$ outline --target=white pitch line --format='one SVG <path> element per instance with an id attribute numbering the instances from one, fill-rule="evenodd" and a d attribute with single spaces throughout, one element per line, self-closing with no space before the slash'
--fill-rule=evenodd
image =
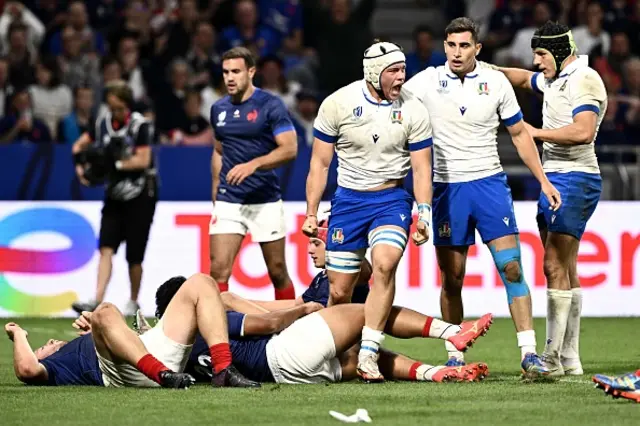
<path id="1" fill-rule="evenodd" d="M 539 379 L 538 383 L 552 383 L 556 381 L 560 383 L 566 383 L 589 384 L 593 382 L 589 379 L 583 379 L 568 377 L 547 377 Z M 530 380 L 526 380 L 516 376 L 498 377 L 493 376 L 489 376 L 485 381 L 490 382 L 519 382 L 523 381 L 536 383 L 536 379 Z"/>

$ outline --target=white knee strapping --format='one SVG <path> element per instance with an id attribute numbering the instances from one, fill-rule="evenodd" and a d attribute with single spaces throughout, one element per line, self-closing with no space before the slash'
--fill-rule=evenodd
<path id="1" fill-rule="evenodd" d="M 357 273 L 360 271 L 360 267 L 365 255 L 366 249 L 360 249 L 354 252 L 338 251 L 326 251 L 326 269 L 337 272 L 350 274 L 351 273 Z"/>
<path id="2" fill-rule="evenodd" d="M 397 229 L 391 228 L 379 228 L 370 232 L 369 237 L 369 244 L 371 248 L 375 247 L 378 244 L 383 244 L 398 248 L 402 251 L 405 249 L 408 239 L 406 234 L 402 231 Z"/>

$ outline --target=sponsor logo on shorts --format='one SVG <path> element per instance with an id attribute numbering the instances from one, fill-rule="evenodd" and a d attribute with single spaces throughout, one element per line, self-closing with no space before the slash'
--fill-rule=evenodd
<path id="1" fill-rule="evenodd" d="M 448 222 L 445 222 L 438 225 L 438 234 L 440 238 L 450 238 L 451 236 L 451 230 L 450 226 Z"/>
<path id="2" fill-rule="evenodd" d="M 551 221 L 552 225 L 554 223 L 556 219 L 556 215 L 555 214 L 551 216 Z"/>
<path id="3" fill-rule="evenodd" d="M 216 215 L 212 215 L 210 223 L 210 225 L 215 225 L 217 222 L 217 217 Z"/>
<path id="4" fill-rule="evenodd" d="M 509 226 L 509 221 L 510 221 L 508 217 L 503 217 L 502 221 L 503 221 L 506 226 Z"/>
<path id="5" fill-rule="evenodd" d="M 344 240 L 343 228 L 335 228 L 332 233 L 332 242 L 338 244 L 342 244 Z"/>

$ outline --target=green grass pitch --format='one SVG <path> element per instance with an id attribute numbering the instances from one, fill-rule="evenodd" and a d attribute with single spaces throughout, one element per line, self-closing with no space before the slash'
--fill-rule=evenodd
<path id="1" fill-rule="evenodd" d="M 157 389 L 111 389 L 86 387 L 36 388 L 21 385 L 14 376 L 12 365 L 12 343 L 5 337 L 0 346 L 0 425 L 166 425 L 207 424 L 287 425 L 342 424 L 328 415 L 329 409 L 351 415 L 359 408 L 366 408 L 375 424 L 404 425 L 625 425 L 640 424 L 640 405 L 624 400 L 614 400 L 593 388 L 590 378 L 594 373 L 622 373 L 640 368 L 639 319 L 635 318 L 583 319 L 581 350 L 586 376 L 564 378 L 550 382 L 524 383 L 519 378 L 519 353 L 511 320 L 498 318 L 486 337 L 480 338 L 468 354 L 467 360 L 487 362 L 491 375 L 482 383 L 459 384 L 393 383 L 366 385 L 358 382 L 326 385 L 266 385 L 260 390 L 215 389 L 200 384 L 187 391 Z M 16 321 L 27 330 L 33 348 L 49 338 L 69 339 L 74 337 L 69 319 L 21 319 Z M 422 339 L 406 340 L 387 339 L 386 346 L 429 363 L 443 363 L 446 357 L 442 342 Z M 536 321 L 539 349 L 543 346 L 544 319 Z"/>

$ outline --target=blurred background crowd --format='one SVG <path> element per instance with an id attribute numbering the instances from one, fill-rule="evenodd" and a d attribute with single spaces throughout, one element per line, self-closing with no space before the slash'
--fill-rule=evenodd
<path id="1" fill-rule="evenodd" d="M 125 79 L 133 90 L 137 110 L 155 119 L 158 145 L 210 145 L 209 107 L 224 95 L 219 56 L 229 48 L 241 45 L 251 48 L 259 59 L 255 85 L 281 97 L 291 112 L 299 133 L 299 165 L 308 165 L 313 123 L 321 99 L 336 89 L 362 77 L 362 53 L 375 36 L 402 44 L 407 54 L 407 79 L 428 66 L 438 66 L 446 61 L 442 48 L 443 30 L 450 19 L 467 15 L 481 24 L 482 60 L 532 69 L 530 39 L 535 28 L 549 19 L 561 21 L 571 27 L 580 53 L 589 55 L 590 65 L 600 73 L 609 92 L 609 106 L 597 140 L 597 146 L 614 148 L 600 150 L 601 163 L 633 164 L 638 160 L 634 150 L 640 136 L 640 1 L 636 0 L 293 0 L 35 0 L 19 2 L 0 1 L 0 144 L 23 143 L 47 143 L 70 144 L 106 110 L 102 97 L 103 86 L 112 80 Z M 527 120 L 540 126 L 541 108 L 539 97 L 517 92 Z M 515 162 L 508 138 L 501 138 L 505 163 Z M 515 198 L 529 198 L 526 183 L 513 189 Z"/>

